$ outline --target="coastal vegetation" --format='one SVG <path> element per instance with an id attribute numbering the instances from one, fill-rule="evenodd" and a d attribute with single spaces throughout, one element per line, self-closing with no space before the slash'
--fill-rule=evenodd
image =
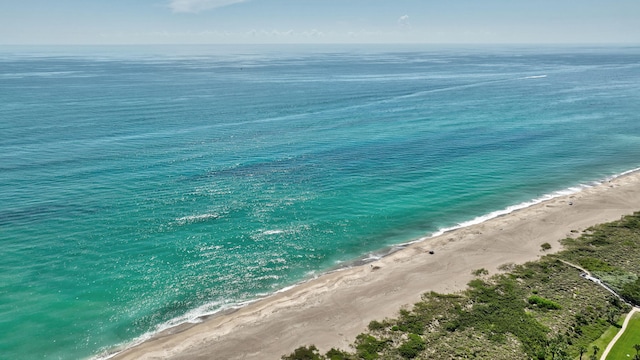
<path id="1" fill-rule="evenodd" d="M 597 342 L 603 334 L 614 334 L 620 326 L 620 319 L 631 309 L 625 302 L 640 304 L 640 264 L 637 260 L 640 256 L 640 211 L 614 222 L 591 227 L 578 236 L 563 240 L 564 249 L 557 253 L 544 256 L 540 260 L 519 265 L 508 264 L 502 267 L 506 272 L 489 276 L 485 268 L 472 272 L 476 277 L 463 292 L 453 294 L 425 293 L 421 300 L 410 308 L 401 309 L 396 318 L 371 321 L 367 332 L 358 336 L 349 351 L 333 349 L 323 355 L 314 346 L 298 348 L 294 353 L 281 357 L 286 360 L 397 359 L 534 359 L 540 360 L 583 359 L 598 358 L 607 343 Z M 594 282 L 581 277 L 580 272 L 567 263 L 575 264 L 587 269 L 622 296 L 624 302 Z M 624 354 L 635 354 L 634 346 L 640 339 L 630 338 L 621 344 Z M 632 325 L 640 329 L 640 320 L 636 316 Z"/>

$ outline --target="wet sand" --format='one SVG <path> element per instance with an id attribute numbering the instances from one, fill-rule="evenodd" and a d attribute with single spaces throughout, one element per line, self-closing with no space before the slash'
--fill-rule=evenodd
<path id="1" fill-rule="evenodd" d="M 201 323 L 172 329 L 116 355 L 115 359 L 276 359 L 300 346 L 314 344 L 323 352 L 333 347 L 347 349 L 358 334 L 364 331 L 371 320 L 395 316 L 400 308 L 417 302 L 424 292 L 432 291 L 449 293 L 464 289 L 474 270 L 484 268 L 495 274 L 501 265 L 509 263 L 522 263 L 536 259 L 546 253 L 541 250 L 541 244 L 548 242 L 552 247 L 547 253 L 560 250 L 559 240 L 578 234 L 590 226 L 615 220 L 640 209 L 640 173 L 634 172 L 574 194 L 555 198 L 521 210 L 413 244 L 382 259 L 368 264 L 324 275 L 318 278 L 251 304 L 234 312 L 209 318 Z"/>

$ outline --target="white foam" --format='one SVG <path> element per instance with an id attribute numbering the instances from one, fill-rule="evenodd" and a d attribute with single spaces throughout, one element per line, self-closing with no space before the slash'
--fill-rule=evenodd
<path id="1" fill-rule="evenodd" d="M 272 235 L 281 234 L 285 232 L 284 230 L 267 230 L 262 233 L 264 235 Z"/>
<path id="2" fill-rule="evenodd" d="M 282 293 L 283 293 L 296 287 L 298 285 L 290 285 L 292 286 L 288 286 L 281 289 L 275 292 L 275 294 Z"/>
<path id="3" fill-rule="evenodd" d="M 633 173 L 640 172 L 640 167 L 638 168 L 637 168 L 623 172 L 619 174 L 606 178 L 605 181 L 610 181 L 614 179 L 628 175 Z"/>
<path id="4" fill-rule="evenodd" d="M 458 224 L 454 226 L 440 229 L 428 236 L 420 239 L 417 241 L 421 241 L 438 236 L 451 231 L 479 224 L 495 218 L 509 214 L 515 211 L 527 208 L 555 198 L 577 193 L 585 189 L 594 186 L 592 185 L 582 184 L 577 187 L 572 187 L 549 194 L 547 194 L 533 200 L 510 206 L 504 209 L 495 211 Z"/>
<path id="5" fill-rule="evenodd" d="M 239 309 L 259 300 L 259 299 L 247 301 L 227 304 L 220 302 L 212 302 L 191 310 L 181 316 L 172 319 L 156 326 L 155 329 L 144 334 L 125 344 L 121 344 L 117 347 L 106 351 L 91 358 L 91 360 L 104 360 L 112 358 L 121 352 L 143 343 L 151 339 L 158 334 L 169 329 L 188 323 L 193 324 L 201 323 L 205 317 L 217 314 L 229 310 Z"/>
<path id="6" fill-rule="evenodd" d="M 184 224 L 210 220 L 212 219 L 216 219 L 220 217 L 220 215 L 216 213 L 205 213 L 207 214 L 192 215 L 179 218 L 175 219 L 176 222 L 182 225 Z"/>
<path id="7" fill-rule="evenodd" d="M 8 73 L 0 74 L 0 78 L 15 78 L 36 77 L 54 77 L 58 76 L 61 77 L 67 75 L 73 75 L 79 73 L 78 71 L 42 71 L 40 72 L 34 72 L 12 73 Z"/>
<path id="8" fill-rule="evenodd" d="M 370 262 L 376 261 L 381 259 L 382 257 L 383 256 L 372 254 L 368 254 L 370 255 L 362 259 L 362 261 L 367 263 Z"/>
<path id="9" fill-rule="evenodd" d="M 546 75 L 534 75 L 536 76 L 531 76 L 525 77 L 522 79 L 532 79 L 545 78 L 548 76 Z"/>
<path id="10" fill-rule="evenodd" d="M 409 243 L 413 243 L 423 241 L 443 234 L 455 230 L 482 223 L 495 218 L 512 213 L 512 212 L 530 207 L 552 199 L 577 193 L 592 187 L 636 172 L 640 172 L 640 167 L 610 176 L 600 181 L 595 181 L 590 184 L 583 184 L 554 192 L 529 201 L 507 207 L 507 208 L 489 213 L 485 215 L 480 216 L 468 221 L 460 223 L 454 226 L 440 229 L 430 235 Z"/>

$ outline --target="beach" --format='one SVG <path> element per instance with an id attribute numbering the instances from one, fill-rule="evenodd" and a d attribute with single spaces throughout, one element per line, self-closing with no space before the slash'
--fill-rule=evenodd
<path id="1" fill-rule="evenodd" d="M 561 249 L 560 240 L 572 236 L 577 236 L 590 226 L 611 221 L 638 210 L 640 202 L 640 173 L 635 171 L 584 189 L 575 193 L 556 197 L 516 211 L 414 243 L 379 260 L 327 274 L 248 305 L 235 311 L 210 317 L 200 323 L 183 325 L 163 332 L 139 344 L 114 355 L 113 359 L 277 359 L 300 346 L 314 344 L 323 352 L 333 347 L 347 349 L 357 335 L 365 330 L 369 322 L 395 316 L 399 310 L 420 300 L 421 294 L 431 291 L 450 293 L 462 290 L 473 277 L 472 270 L 485 268 L 492 274 L 498 272 L 501 265 L 513 263 L 520 264 Z M 545 252 L 540 249 L 542 243 L 550 243 L 551 249 Z"/>

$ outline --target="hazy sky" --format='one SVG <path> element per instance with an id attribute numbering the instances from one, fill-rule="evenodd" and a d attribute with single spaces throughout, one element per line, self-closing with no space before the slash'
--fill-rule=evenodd
<path id="1" fill-rule="evenodd" d="M 640 0 L 329 0 L 0 0 L 0 44 L 131 44 L 254 43 L 636 43 L 640 43 Z"/>

